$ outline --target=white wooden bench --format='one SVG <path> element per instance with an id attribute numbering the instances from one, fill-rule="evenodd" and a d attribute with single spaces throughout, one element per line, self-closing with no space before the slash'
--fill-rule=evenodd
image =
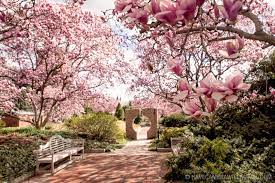
<path id="1" fill-rule="evenodd" d="M 51 169 L 50 169 L 52 174 L 63 168 L 69 164 L 72 163 L 72 156 L 76 155 L 80 155 L 82 159 L 84 156 L 84 140 L 82 139 L 65 139 L 58 135 L 55 135 L 50 138 L 48 142 L 44 145 L 40 145 L 40 147 L 38 150 L 34 150 L 34 154 L 36 158 L 36 174 L 41 172 L 43 172 L 39 170 L 40 164 L 50 164 Z M 69 162 L 64 163 L 57 168 L 55 170 L 55 163 L 59 162 L 62 160 L 67 159 L 65 158 L 69 158 Z"/>

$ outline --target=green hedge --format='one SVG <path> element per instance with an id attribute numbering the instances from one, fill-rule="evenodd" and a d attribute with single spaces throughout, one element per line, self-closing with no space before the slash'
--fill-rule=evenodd
<path id="1" fill-rule="evenodd" d="M 78 136 L 77 134 L 67 131 L 59 131 L 43 130 L 39 130 L 33 127 L 6 127 L 8 128 L 4 128 L 0 129 L 0 133 L 1 135 L 16 134 L 26 137 L 36 137 L 41 139 L 46 140 L 52 136 L 55 135 L 59 135 L 63 137 L 64 138 L 77 138 Z"/>
<path id="2" fill-rule="evenodd" d="M 39 141 L 32 139 L 27 139 L 20 137 L 14 137 L 14 135 L 11 139 L 10 137 L 1 138 L 0 145 L 0 177 L 5 181 L 13 182 L 14 179 L 24 174 L 34 170 L 35 164 L 35 160 L 33 154 L 33 150 L 38 148 L 38 145 Z"/>
<path id="3" fill-rule="evenodd" d="M 169 116 L 164 117 L 161 121 L 161 124 L 166 127 L 183 127 L 189 124 L 193 123 L 193 119 L 189 118 L 185 115 L 181 113 L 174 113 L 176 114 L 172 114 Z"/>
<path id="4" fill-rule="evenodd" d="M 115 143 L 121 141 L 125 138 L 125 134 L 123 132 L 116 123 L 118 119 L 109 114 L 103 113 L 93 113 L 91 114 L 90 114 L 74 117 L 69 120 L 65 123 L 69 130 L 73 131 L 75 133 L 82 134 L 82 135 L 85 139 L 101 141 L 102 142 L 110 142 Z"/>

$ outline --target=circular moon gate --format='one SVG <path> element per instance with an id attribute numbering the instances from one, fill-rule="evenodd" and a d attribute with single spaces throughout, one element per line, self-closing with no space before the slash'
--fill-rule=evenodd
<path id="1" fill-rule="evenodd" d="M 137 132 L 134 130 L 133 126 L 134 120 L 137 116 L 143 114 L 141 115 L 147 116 L 150 122 L 151 123 L 150 128 L 147 132 L 147 139 L 151 139 L 156 137 L 157 136 L 158 124 L 158 110 L 154 108 L 147 108 L 141 109 L 136 108 L 132 109 L 127 109 L 126 112 L 125 116 L 126 122 L 126 137 L 130 139 L 136 140 L 137 138 Z"/>

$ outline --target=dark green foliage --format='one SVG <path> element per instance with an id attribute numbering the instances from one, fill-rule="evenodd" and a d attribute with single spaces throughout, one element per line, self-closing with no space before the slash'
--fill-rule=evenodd
<path id="1" fill-rule="evenodd" d="M 195 182 L 206 181 L 204 178 L 204 180 L 196 181 L 193 176 L 197 175 L 210 174 L 214 175 L 225 174 L 231 174 L 234 172 L 232 167 L 229 165 L 233 162 L 235 154 L 231 146 L 223 140 L 221 139 L 210 140 L 205 137 L 199 137 L 194 140 L 189 142 L 190 144 L 184 153 L 179 156 L 175 157 L 175 156 L 170 157 L 167 163 L 168 167 L 172 170 L 164 177 L 168 180 L 173 181 L 183 180 Z M 190 177 L 186 177 L 186 175 L 190 175 Z M 207 181 L 212 182 L 211 179 Z M 188 180 L 185 179 L 188 178 Z"/>
<path id="2" fill-rule="evenodd" d="M 141 115 L 138 115 L 134 120 L 134 124 L 140 124 L 142 122 L 142 118 Z"/>
<path id="3" fill-rule="evenodd" d="M 245 183 L 262 182 L 271 182 L 271 177 L 275 177 L 275 170 L 274 166 L 275 160 L 275 138 L 274 133 L 275 125 L 275 100 L 270 96 L 253 99 L 240 105 L 234 104 L 227 104 L 218 109 L 214 115 L 215 122 L 215 126 L 211 127 L 207 125 L 202 125 L 203 123 L 194 124 L 186 126 L 194 135 L 194 142 L 186 148 L 186 152 L 178 157 L 173 157 L 169 158 L 168 165 L 172 171 L 166 175 L 166 179 L 172 181 L 180 180 L 186 182 L 237 182 Z M 207 179 L 193 180 L 192 175 L 231 175 L 237 179 L 232 180 L 221 180 Z M 189 178 L 187 181 L 185 175 L 191 175 L 186 177 Z"/>
<path id="4" fill-rule="evenodd" d="M 255 99 L 241 105 L 225 105 L 217 110 L 215 115 L 216 121 L 216 126 L 222 129 L 224 137 L 231 138 L 242 136 L 248 141 L 250 141 L 254 138 L 260 139 L 264 137 L 268 139 L 275 139 L 274 133 L 275 125 L 275 103 L 271 96 L 266 97 L 259 99 Z"/>
<path id="5" fill-rule="evenodd" d="M 266 94 L 266 89 L 268 94 L 269 92 L 269 87 L 271 87 L 275 88 L 275 50 L 269 57 L 261 61 L 257 64 L 255 66 L 251 73 L 251 77 L 253 78 L 253 82 L 251 87 L 250 89 L 251 91 L 256 90 L 257 90 L 259 94 Z"/>
<path id="6" fill-rule="evenodd" d="M 124 135 L 117 125 L 116 121 L 118 119 L 109 114 L 103 113 L 91 113 L 93 114 L 83 115 L 78 117 L 74 117 L 69 120 L 65 123 L 68 128 L 77 134 L 82 134 L 83 137 L 87 139 L 94 140 L 109 142 L 115 142 L 118 140 L 122 140 L 124 137 Z"/>
<path id="7" fill-rule="evenodd" d="M 175 113 L 177 114 L 173 114 L 169 116 L 163 118 L 161 122 L 162 125 L 166 127 L 182 127 L 194 122 L 192 120 L 191 118 L 187 118 L 187 116 L 181 113 Z"/>
<path id="8" fill-rule="evenodd" d="M 0 141 L 0 177 L 2 176 L 3 180 L 6 181 L 13 182 L 14 178 L 16 178 L 26 173 L 34 170 L 35 164 L 35 160 L 32 152 L 33 150 L 38 148 L 38 141 L 29 139 L 21 138 L 23 137 L 17 138 L 13 136 L 12 138 L 6 137 L 8 138 L 1 138 Z"/>
<path id="9" fill-rule="evenodd" d="M 123 108 L 122 108 L 120 103 L 119 102 L 116 108 L 115 115 L 119 120 L 124 120 L 124 112 Z"/>

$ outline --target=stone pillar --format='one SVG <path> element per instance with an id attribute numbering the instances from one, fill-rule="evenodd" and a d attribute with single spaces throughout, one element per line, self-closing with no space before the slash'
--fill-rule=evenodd
<path id="1" fill-rule="evenodd" d="M 134 130 L 133 125 L 134 121 L 137 116 L 141 114 L 141 110 L 139 109 L 126 109 L 125 115 L 126 125 L 126 137 L 130 139 L 136 140 L 137 138 L 137 132 Z"/>
<path id="2" fill-rule="evenodd" d="M 149 118 L 149 120 L 151 123 L 150 128 L 147 132 L 147 139 L 151 139 L 156 137 L 157 136 L 158 128 L 158 110 L 153 108 L 147 108 L 142 110 L 142 115 L 143 115 Z"/>

